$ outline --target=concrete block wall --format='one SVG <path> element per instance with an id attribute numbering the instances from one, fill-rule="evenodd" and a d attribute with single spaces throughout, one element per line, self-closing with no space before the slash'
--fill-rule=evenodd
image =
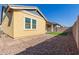
<path id="1" fill-rule="evenodd" d="M 73 36 L 76 42 L 78 50 L 79 48 L 79 17 L 78 15 L 77 20 L 74 24 L 72 28 L 72 30 Z"/>
<path id="2" fill-rule="evenodd" d="M 57 32 L 63 32 L 67 30 L 69 28 L 63 27 L 58 27 L 57 30 Z"/>

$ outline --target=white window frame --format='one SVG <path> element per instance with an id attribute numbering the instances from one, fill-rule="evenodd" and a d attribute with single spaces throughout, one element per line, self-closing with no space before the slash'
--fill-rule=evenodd
<path id="1" fill-rule="evenodd" d="M 26 29 L 25 26 L 25 18 L 29 18 L 28 17 L 24 17 L 24 30 L 36 30 L 37 28 L 37 20 L 36 23 L 36 29 L 32 29 L 32 18 L 30 18 L 31 20 L 31 26 L 30 24 L 31 28 L 30 29 Z M 34 20 L 35 20 L 35 19 L 34 18 Z"/>

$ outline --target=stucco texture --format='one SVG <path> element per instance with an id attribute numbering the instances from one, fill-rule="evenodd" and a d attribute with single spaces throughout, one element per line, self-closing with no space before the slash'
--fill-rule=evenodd
<path id="1" fill-rule="evenodd" d="M 26 13 L 22 11 L 18 10 L 14 10 L 14 20 L 13 18 L 14 22 L 13 26 L 15 27 L 13 27 L 14 33 L 14 38 L 18 38 L 28 36 L 38 35 L 46 33 L 45 26 L 46 28 L 46 21 L 41 17 L 30 13 L 26 11 Z M 37 29 L 31 30 L 24 30 L 24 19 L 25 17 L 35 19 L 37 21 L 36 28 Z"/>
<path id="2" fill-rule="evenodd" d="M 12 37 L 14 37 L 13 32 L 13 17 L 12 20 L 10 27 L 9 25 L 8 27 L 9 19 L 7 16 L 3 19 L 2 26 L 2 28 L 3 32 Z"/>

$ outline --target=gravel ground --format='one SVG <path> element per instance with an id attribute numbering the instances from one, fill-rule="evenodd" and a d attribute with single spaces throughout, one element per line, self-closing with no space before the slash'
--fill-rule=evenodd
<path id="1" fill-rule="evenodd" d="M 0 40 L 0 54 L 3 55 L 13 55 L 21 52 L 25 50 L 30 47 L 34 46 L 40 43 L 45 41 L 50 38 L 53 37 L 53 36 L 46 34 L 35 36 L 31 37 L 27 37 L 19 39 L 13 39 L 11 38 L 7 35 L 2 32 L 0 32 L 0 37 L 1 35 Z"/>
<path id="2" fill-rule="evenodd" d="M 42 35 L 35 36 L 31 37 L 27 37 L 19 39 L 13 39 L 8 36 L 5 34 L 1 32 L 0 35 L 0 54 L 3 55 L 15 55 L 13 54 L 20 55 L 73 55 L 78 54 L 78 52 L 75 41 L 74 40 L 72 35 L 70 34 L 66 36 L 61 36 L 59 35 L 54 37 L 51 35 L 46 34 Z"/>
<path id="3" fill-rule="evenodd" d="M 78 50 L 77 49 L 76 44 L 71 34 L 70 34 L 66 36 L 59 36 L 61 35 L 53 37 L 49 39 L 47 39 L 47 40 L 32 47 L 27 48 L 27 49 L 22 52 L 21 52 L 17 54 L 24 55 L 74 55 L 78 54 Z"/>

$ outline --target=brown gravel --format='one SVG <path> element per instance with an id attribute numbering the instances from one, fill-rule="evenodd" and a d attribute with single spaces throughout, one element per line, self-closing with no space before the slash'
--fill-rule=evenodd
<path id="1" fill-rule="evenodd" d="M 78 54 L 78 53 L 75 41 L 73 38 L 74 37 L 70 34 L 66 36 L 61 36 L 59 35 L 54 37 L 51 35 L 45 34 L 31 37 L 27 37 L 20 39 L 13 39 L 6 35 L 7 34 L 1 33 L 0 34 L 0 54 L 3 55 L 11 55 L 15 54 L 20 55 L 64 55 L 62 54 L 67 55 L 71 55 L 72 54 L 73 55 Z"/>
<path id="2" fill-rule="evenodd" d="M 78 54 L 78 50 L 77 49 L 76 44 L 71 34 L 70 34 L 66 36 L 61 36 L 59 35 L 46 40 L 47 41 L 45 41 L 34 46 L 30 47 L 23 51 L 17 54 L 26 55 L 73 55 Z"/>
<path id="3" fill-rule="evenodd" d="M 1 34 L 0 37 L 1 35 L 0 40 L 0 54 L 3 55 L 11 55 L 19 53 L 25 50 L 27 49 L 25 48 L 28 48 L 32 46 L 34 46 L 42 42 L 43 42 L 48 39 L 52 37 L 51 35 L 45 34 L 31 37 L 27 37 L 19 39 L 13 39 L 6 35 L 7 34 L 1 33 L 0 34 Z"/>

